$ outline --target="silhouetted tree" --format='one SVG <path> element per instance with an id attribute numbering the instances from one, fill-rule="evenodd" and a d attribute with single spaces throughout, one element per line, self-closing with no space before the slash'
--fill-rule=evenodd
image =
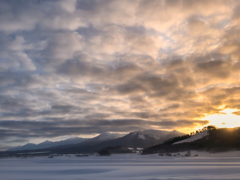
<path id="1" fill-rule="evenodd" d="M 214 126 L 212 125 L 211 125 L 209 126 L 207 126 L 207 130 L 210 131 L 218 129 Z"/>

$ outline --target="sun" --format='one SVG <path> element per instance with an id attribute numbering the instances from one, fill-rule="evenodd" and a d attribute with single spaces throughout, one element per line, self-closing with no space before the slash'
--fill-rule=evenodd
<path id="1" fill-rule="evenodd" d="M 239 110 L 233 109 L 226 109 L 222 111 L 221 110 L 222 114 L 216 114 L 210 115 L 205 117 L 204 120 L 209 120 L 209 124 L 207 125 L 213 125 L 219 128 L 232 128 L 240 126 L 240 116 L 233 114 L 232 113 L 237 111 Z"/>

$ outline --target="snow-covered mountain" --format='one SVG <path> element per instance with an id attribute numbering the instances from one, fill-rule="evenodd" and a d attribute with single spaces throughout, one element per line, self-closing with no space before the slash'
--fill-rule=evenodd
<path id="1" fill-rule="evenodd" d="M 60 150 L 56 148 L 55 147 L 54 152 L 59 153 L 73 153 L 80 152 L 84 153 L 97 152 L 105 148 L 110 147 L 114 147 L 118 146 L 136 148 L 144 148 L 156 145 L 162 143 L 171 138 L 184 135 L 185 134 L 177 131 L 150 130 L 144 130 L 142 131 L 135 131 L 123 136 L 123 134 L 117 134 L 105 133 L 100 135 L 96 137 L 75 145 L 70 147 L 70 146 L 64 148 Z M 123 137 L 118 137 L 121 136 Z"/>
<path id="2" fill-rule="evenodd" d="M 47 140 L 41 143 L 37 144 L 32 143 L 28 143 L 22 146 L 17 146 L 9 149 L 6 151 L 13 151 L 28 150 L 41 149 L 57 146 L 72 144 L 75 144 L 83 142 L 89 139 L 85 138 L 82 138 L 76 137 L 74 138 L 72 138 L 64 140 L 54 142 L 50 141 Z"/>
<path id="3" fill-rule="evenodd" d="M 73 143 L 65 145 L 59 145 L 52 147 L 48 147 L 43 150 L 49 151 L 53 153 L 86 153 L 97 152 L 105 148 L 110 147 L 119 146 L 135 148 L 144 148 L 156 145 L 162 143 L 167 140 L 174 137 L 184 135 L 183 133 L 176 131 L 151 130 L 144 130 L 142 131 L 138 131 L 132 132 L 126 135 L 127 134 L 125 134 L 103 133 L 91 139 L 89 139 L 79 143 Z M 41 148 L 37 148 L 34 145 L 34 149 L 41 149 L 38 151 L 43 151 L 42 144 L 46 147 L 49 143 L 50 142 L 46 141 L 36 146 L 40 147 L 41 144 Z"/>
<path id="4" fill-rule="evenodd" d="M 195 140 L 201 139 L 209 134 L 208 131 L 204 131 L 202 132 L 201 132 L 195 135 L 183 140 L 173 143 L 173 145 L 178 144 L 190 142 L 197 141 Z"/>
<path id="5" fill-rule="evenodd" d="M 184 135 L 185 134 L 175 130 L 173 131 L 155 130 L 144 130 L 142 131 L 138 131 L 132 132 L 125 136 L 115 140 L 119 142 L 118 143 L 117 145 L 127 146 L 128 147 L 132 147 L 137 148 L 135 147 L 140 147 L 144 148 L 152 146 L 165 142 L 165 141 L 175 137 Z"/>
<path id="6" fill-rule="evenodd" d="M 157 140 L 164 141 L 174 137 L 180 136 L 185 134 L 175 130 L 171 131 L 157 130 L 144 130 L 142 131 L 136 131 L 129 134 L 136 135 L 137 133 L 138 137 L 138 138 L 142 139 L 146 139 L 146 136 L 154 138 Z"/>
<path id="7" fill-rule="evenodd" d="M 122 137 L 127 134 L 123 134 L 111 133 L 103 133 L 91 139 L 91 141 L 105 141 L 114 139 Z"/>

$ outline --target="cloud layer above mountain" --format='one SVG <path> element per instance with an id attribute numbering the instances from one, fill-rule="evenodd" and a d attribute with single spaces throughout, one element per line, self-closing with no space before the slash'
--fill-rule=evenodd
<path id="1" fill-rule="evenodd" d="M 99 0 L 3 0 L 0 3 L 0 141 L 5 143 L 21 142 L 30 138 L 52 138 L 61 136 L 95 134 L 107 131 L 116 132 L 125 132 L 144 129 L 181 129 L 189 130 L 197 126 L 203 126 L 209 122 L 203 118 L 208 114 L 220 113 L 223 108 L 240 109 L 240 13 L 240 1 L 205 0 Z"/>

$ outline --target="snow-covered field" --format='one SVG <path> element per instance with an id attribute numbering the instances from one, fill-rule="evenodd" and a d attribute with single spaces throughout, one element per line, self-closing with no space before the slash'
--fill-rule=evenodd
<path id="1" fill-rule="evenodd" d="M 174 144 L 178 144 L 183 143 L 197 141 L 195 140 L 201 139 L 209 134 L 208 131 L 205 131 L 201 132 L 189 138 L 185 139 L 184 140 L 173 143 Z"/>
<path id="2" fill-rule="evenodd" d="M 94 156 L 84 157 L 77 157 L 73 156 L 69 157 L 55 157 L 51 159 L 46 157 L 38 157 L 25 159 L 17 158 L 0 159 L 0 179 L 3 180 L 157 180 L 161 179 L 168 180 L 180 180 L 184 179 L 193 180 L 201 180 L 205 179 L 210 180 L 240 180 L 240 151 L 238 151 L 227 153 L 220 153 L 212 154 L 204 152 L 191 151 L 192 155 L 198 154 L 198 157 L 192 157 L 174 156 L 170 157 L 154 155 L 146 155 L 144 156 L 135 154 L 113 155 L 109 157 L 98 157 Z"/>

